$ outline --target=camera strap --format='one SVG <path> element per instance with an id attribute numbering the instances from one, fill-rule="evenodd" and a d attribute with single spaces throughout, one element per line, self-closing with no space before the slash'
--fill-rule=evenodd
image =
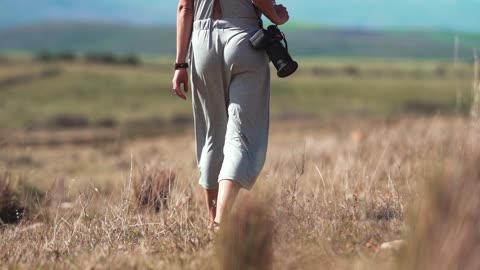
<path id="1" fill-rule="evenodd" d="M 253 2 L 252 1 L 252 5 L 254 8 L 258 17 L 260 29 L 264 29 L 263 20 L 261 18 L 262 12 L 257 8 Z M 280 32 L 283 38 L 283 41 L 288 52 L 288 43 L 284 33 L 282 32 Z"/>
<path id="2" fill-rule="evenodd" d="M 262 16 L 262 12 L 257 8 L 253 2 L 252 1 L 252 6 L 253 6 L 257 15 L 259 23 L 259 27 L 262 29 L 264 28 L 263 21 L 261 17 Z"/>

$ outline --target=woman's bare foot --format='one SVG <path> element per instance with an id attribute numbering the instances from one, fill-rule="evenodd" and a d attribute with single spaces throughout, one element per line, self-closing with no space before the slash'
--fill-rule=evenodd
<path id="1" fill-rule="evenodd" d="M 209 226 L 209 230 L 212 232 L 217 233 L 220 229 L 220 224 L 214 221 L 212 221 Z"/>
<path id="2" fill-rule="evenodd" d="M 217 198 L 218 194 L 218 190 L 210 190 L 204 189 L 204 193 L 206 204 L 208 211 L 208 220 L 209 220 L 208 224 L 208 228 L 212 227 L 215 219 L 216 218 Z"/>

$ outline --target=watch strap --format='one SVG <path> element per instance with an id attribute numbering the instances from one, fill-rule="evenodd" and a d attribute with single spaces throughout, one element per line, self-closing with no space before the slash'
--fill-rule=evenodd
<path id="1" fill-rule="evenodd" d="M 175 63 L 175 70 L 181 69 L 185 69 L 189 67 L 188 63 Z"/>

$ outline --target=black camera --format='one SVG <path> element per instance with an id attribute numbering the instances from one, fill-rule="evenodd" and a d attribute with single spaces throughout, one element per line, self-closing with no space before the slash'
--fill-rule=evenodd
<path id="1" fill-rule="evenodd" d="M 255 49 L 265 49 L 270 59 L 275 67 L 277 71 L 277 75 L 282 78 L 286 77 L 292 74 L 296 71 L 298 67 L 298 63 L 293 60 L 288 51 L 288 44 L 284 35 L 276 25 L 271 25 L 266 29 L 261 29 L 254 34 L 250 41 L 252 45 Z M 282 43 L 284 40 L 285 46 Z"/>

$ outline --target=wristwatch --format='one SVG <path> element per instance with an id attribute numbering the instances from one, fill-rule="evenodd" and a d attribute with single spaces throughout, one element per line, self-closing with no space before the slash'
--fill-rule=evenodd
<path id="1" fill-rule="evenodd" d="M 189 64 L 188 66 L 188 63 L 175 63 L 175 70 L 181 69 L 185 69 L 188 68 Z"/>

